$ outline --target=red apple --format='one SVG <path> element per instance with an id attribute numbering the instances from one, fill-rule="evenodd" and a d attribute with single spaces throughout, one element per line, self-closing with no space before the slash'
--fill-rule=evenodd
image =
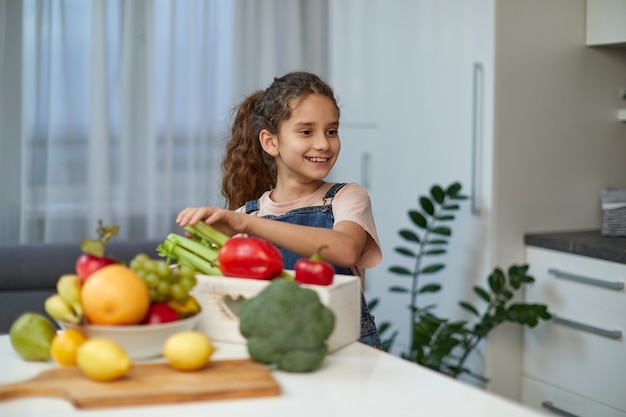
<path id="1" fill-rule="evenodd" d="M 108 265 L 118 263 L 115 259 L 105 257 L 101 257 L 85 253 L 83 253 L 78 258 L 75 266 L 77 275 L 78 275 L 83 283 L 85 282 L 92 273 L 101 268 Z"/>
<path id="2" fill-rule="evenodd" d="M 167 304 L 162 302 L 153 302 L 150 306 L 148 311 L 142 323 L 150 325 L 170 322 L 179 320 L 178 313 L 171 307 Z"/>

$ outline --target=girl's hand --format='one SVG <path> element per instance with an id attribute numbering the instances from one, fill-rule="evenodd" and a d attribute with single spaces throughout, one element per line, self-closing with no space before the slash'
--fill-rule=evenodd
<path id="1" fill-rule="evenodd" d="M 176 218 L 176 223 L 182 227 L 189 225 L 193 225 L 200 221 L 204 222 L 211 225 L 222 232 L 230 236 L 245 232 L 246 222 L 248 216 L 244 214 L 216 207 L 208 206 L 204 207 L 192 207 L 182 210 Z"/>

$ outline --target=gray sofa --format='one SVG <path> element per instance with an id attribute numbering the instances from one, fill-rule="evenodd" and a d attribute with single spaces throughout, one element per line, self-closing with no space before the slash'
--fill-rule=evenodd
<path id="1" fill-rule="evenodd" d="M 20 314 L 26 311 L 38 312 L 44 314 L 44 302 L 47 297 L 55 292 L 56 283 L 59 277 L 66 273 L 74 273 L 76 260 L 81 254 L 80 243 L 65 244 L 0 244 L 0 334 L 7 334 L 11 325 Z M 156 248 L 161 241 L 141 240 L 115 241 L 115 239 L 107 244 L 107 254 L 128 262 L 139 253 L 145 253 L 154 258 L 158 258 Z"/>

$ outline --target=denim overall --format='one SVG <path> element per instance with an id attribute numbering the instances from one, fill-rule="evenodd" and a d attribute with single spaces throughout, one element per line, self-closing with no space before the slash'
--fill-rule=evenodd
<path id="1" fill-rule="evenodd" d="M 312 206 L 295 209 L 283 215 L 279 216 L 268 215 L 262 217 L 266 218 L 301 225 L 319 227 L 331 229 L 334 224 L 334 217 L 332 209 L 332 200 L 339 189 L 346 185 L 345 183 L 339 183 L 333 185 L 329 190 L 324 197 L 324 202 L 322 206 Z M 374 319 L 368 308 L 363 294 L 361 294 L 361 333 L 360 342 L 376 347 L 380 347 L 380 341 Z M 284 265 L 286 269 L 294 269 L 295 262 L 303 256 L 279 247 L 278 247 L 282 254 Z M 245 210 L 248 215 L 259 210 L 258 200 L 252 200 L 245 203 Z M 334 266 L 336 274 L 353 275 L 350 268 Z"/>

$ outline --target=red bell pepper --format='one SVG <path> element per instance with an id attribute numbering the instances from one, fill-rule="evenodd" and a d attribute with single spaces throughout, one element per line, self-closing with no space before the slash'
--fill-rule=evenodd
<path id="1" fill-rule="evenodd" d="M 302 258 L 295 262 L 295 281 L 304 284 L 325 285 L 329 285 L 333 283 L 335 272 L 333 266 L 323 260 L 320 254 L 321 250 L 326 246 L 324 246 L 309 258 Z"/>
<path id="2" fill-rule="evenodd" d="M 283 270 L 283 262 L 282 255 L 278 248 L 268 241 L 254 237 L 232 237 L 218 250 L 218 258 L 219 268 L 224 276 L 270 280 L 275 278 L 281 274 Z"/>

